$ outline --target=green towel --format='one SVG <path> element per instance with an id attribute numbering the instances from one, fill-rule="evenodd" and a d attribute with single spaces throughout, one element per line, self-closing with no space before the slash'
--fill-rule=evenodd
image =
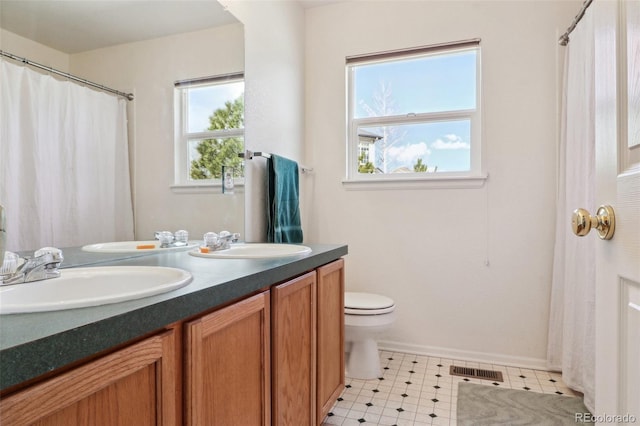
<path id="1" fill-rule="evenodd" d="M 299 205 L 299 184 L 298 165 L 295 161 L 275 155 L 271 155 L 267 162 L 267 241 L 277 243 L 299 243 L 303 242 Z"/>

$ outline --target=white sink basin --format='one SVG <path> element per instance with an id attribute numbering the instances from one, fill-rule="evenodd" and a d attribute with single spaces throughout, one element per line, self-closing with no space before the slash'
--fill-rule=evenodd
<path id="1" fill-rule="evenodd" d="M 146 266 L 106 266 L 80 268 L 62 269 L 60 277 L 46 280 L 0 287 L 0 314 L 22 313 L 61 310 L 107 304 L 142 298 L 171 291 L 189 284 L 192 279 L 191 273 L 180 269 L 164 267 Z"/>
<path id="2" fill-rule="evenodd" d="M 191 249 L 199 246 L 199 242 L 189 242 L 188 245 L 180 247 L 160 248 L 160 242 L 157 240 L 151 240 L 147 241 L 133 241 L 115 242 L 101 243 L 86 245 L 82 247 L 82 251 L 101 253 L 133 253 L 156 252 L 179 251 Z"/>
<path id="3" fill-rule="evenodd" d="M 207 253 L 203 253 L 198 249 L 190 251 L 189 254 L 198 257 L 232 259 L 249 259 L 274 258 L 294 256 L 306 254 L 312 252 L 311 248 L 301 245 L 269 243 L 240 243 L 236 244 L 231 244 L 231 248 L 224 250 L 220 250 Z"/>

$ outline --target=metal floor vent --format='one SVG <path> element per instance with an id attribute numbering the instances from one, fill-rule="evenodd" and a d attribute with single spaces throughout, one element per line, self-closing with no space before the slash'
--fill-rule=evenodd
<path id="1" fill-rule="evenodd" d="M 496 381 L 503 382 L 502 372 L 498 371 L 463 367 L 451 365 L 450 368 L 450 375 L 466 377 L 470 378 L 490 380 Z"/>

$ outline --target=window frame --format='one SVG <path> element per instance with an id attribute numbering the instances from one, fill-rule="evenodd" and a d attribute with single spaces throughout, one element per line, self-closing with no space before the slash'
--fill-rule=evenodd
<path id="1" fill-rule="evenodd" d="M 349 189 L 363 189 L 419 187 L 477 187 L 482 186 L 487 177 L 482 163 L 481 112 L 482 99 L 481 94 L 481 59 L 480 39 L 457 42 L 347 57 L 346 62 L 346 88 L 347 92 L 346 177 L 342 183 Z M 355 66 L 406 60 L 449 53 L 463 52 L 473 49 L 476 53 L 476 108 L 422 113 L 412 113 L 389 116 L 354 118 L 356 106 L 354 78 Z M 425 173 L 359 173 L 359 128 L 396 125 L 421 124 L 462 120 L 470 120 L 470 167 L 469 171 Z"/>
<path id="2" fill-rule="evenodd" d="M 171 187 L 174 191 L 197 192 L 203 189 L 222 190 L 222 178 L 193 180 L 189 178 L 190 169 L 189 158 L 189 141 L 196 139 L 220 139 L 236 137 L 242 137 L 244 146 L 245 128 L 195 132 L 188 132 L 188 89 L 241 82 L 244 84 L 244 73 L 234 73 L 222 75 L 187 80 L 175 81 L 174 88 L 174 182 Z M 233 184 L 237 189 L 244 186 L 244 177 L 236 177 Z"/>

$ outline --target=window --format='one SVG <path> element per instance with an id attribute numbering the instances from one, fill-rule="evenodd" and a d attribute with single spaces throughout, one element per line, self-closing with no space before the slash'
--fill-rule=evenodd
<path id="1" fill-rule="evenodd" d="M 347 58 L 348 100 L 348 128 L 347 182 L 411 181 L 437 179 L 472 179 L 481 177 L 480 152 L 480 58 L 479 39 L 463 42 Z"/>
<path id="2" fill-rule="evenodd" d="M 238 154 L 244 152 L 244 82 L 242 73 L 215 77 L 176 82 L 175 87 L 176 132 L 175 141 L 175 185 L 183 186 L 221 185 L 222 166 L 233 170 L 234 177 L 243 178 L 243 163 Z"/>

